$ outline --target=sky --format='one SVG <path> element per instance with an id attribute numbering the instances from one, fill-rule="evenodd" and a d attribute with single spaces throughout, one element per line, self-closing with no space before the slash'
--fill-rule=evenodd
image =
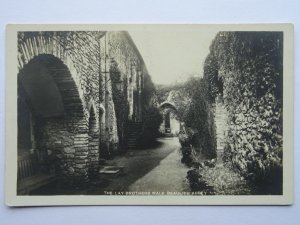
<path id="1" fill-rule="evenodd" d="M 129 33 L 141 54 L 143 58 L 149 73 L 151 75 L 152 79 L 155 84 L 169 84 L 184 81 L 191 76 L 202 76 L 203 72 L 203 64 L 205 59 L 209 52 L 209 48 L 210 44 L 217 32 L 216 30 L 189 25 L 173 26 L 160 25 L 162 26 L 145 26 L 138 29 L 129 30 Z"/>

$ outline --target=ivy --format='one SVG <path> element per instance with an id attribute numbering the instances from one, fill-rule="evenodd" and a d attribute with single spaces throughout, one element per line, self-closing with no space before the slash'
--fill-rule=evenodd
<path id="1" fill-rule="evenodd" d="M 273 186 L 274 193 L 280 193 L 280 188 L 282 180 L 282 70 L 283 36 L 281 32 L 221 32 L 217 34 L 210 47 L 210 52 L 205 62 L 204 69 L 204 77 L 207 84 L 211 101 L 213 101 L 217 94 L 222 94 L 226 108 L 230 115 L 229 122 L 229 133 L 225 150 L 226 159 L 246 178 L 259 186 L 269 187 Z"/>

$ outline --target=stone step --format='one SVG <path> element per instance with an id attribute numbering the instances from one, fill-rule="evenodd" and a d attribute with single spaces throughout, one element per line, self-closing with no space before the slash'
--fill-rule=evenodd
<path id="1" fill-rule="evenodd" d="M 137 134 L 141 133 L 141 130 L 128 130 L 128 134 Z"/>
<path id="2" fill-rule="evenodd" d="M 124 167 L 120 166 L 106 166 L 102 168 L 99 171 L 100 174 L 116 174 L 121 173 L 124 169 Z"/>
<path id="3" fill-rule="evenodd" d="M 137 138 L 138 135 L 128 135 L 129 138 Z"/>
<path id="4" fill-rule="evenodd" d="M 136 149 L 138 147 L 136 146 L 128 146 L 129 149 Z"/>
<path id="5" fill-rule="evenodd" d="M 140 122 L 130 122 L 128 123 L 127 124 L 128 136 L 127 143 L 127 147 L 130 149 L 136 149 L 138 144 L 137 143 L 138 137 L 142 130 L 142 123 Z"/>

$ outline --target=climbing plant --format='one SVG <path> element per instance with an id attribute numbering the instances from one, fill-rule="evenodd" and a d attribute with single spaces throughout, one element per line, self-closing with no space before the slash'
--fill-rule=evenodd
<path id="1" fill-rule="evenodd" d="M 188 147 L 192 146 L 197 152 L 202 154 L 209 158 L 213 158 L 216 157 L 216 151 L 214 119 L 213 117 L 212 108 L 208 99 L 208 87 L 202 78 L 198 77 L 191 77 L 185 82 L 180 84 L 176 84 L 164 87 L 158 92 L 163 101 L 167 100 L 174 103 L 176 106 L 176 112 L 181 122 L 185 124 L 185 134 L 180 133 L 179 138 L 184 151 L 189 151 L 184 147 Z M 182 153 L 186 156 L 186 152 Z"/>
<path id="2" fill-rule="evenodd" d="M 161 122 L 162 124 L 163 119 L 162 115 L 160 113 L 158 108 L 153 106 L 152 106 L 145 110 L 144 113 L 144 117 L 142 131 L 140 138 L 139 136 L 139 141 L 141 146 L 146 147 L 154 143 L 155 139 L 159 136 L 159 129 Z"/>
<path id="3" fill-rule="evenodd" d="M 225 106 L 229 114 L 229 131 L 225 153 L 226 158 L 241 174 L 260 188 L 262 193 L 273 193 L 278 194 L 282 193 L 282 70 L 283 34 L 280 32 L 221 32 L 217 34 L 210 47 L 210 53 L 205 61 L 204 72 L 204 76 L 210 91 L 210 96 L 212 100 L 220 93 L 223 97 Z"/>
<path id="4" fill-rule="evenodd" d="M 194 140 L 192 144 L 198 149 L 198 151 L 202 153 L 206 156 L 210 158 L 216 158 L 216 142 L 214 120 L 211 106 L 208 100 L 208 90 L 205 82 L 200 78 L 192 78 L 186 83 L 186 87 L 191 93 L 190 99 L 191 97 L 190 103 L 184 113 L 182 117 L 186 127 L 194 129 L 196 132 Z"/>
<path id="5" fill-rule="evenodd" d="M 110 77 L 112 85 L 112 94 L 115 110 L 117 122 L 117 130 L 119 139 L 119 143 L 120 147 L 123 151 L 126 145 L 127 133 L 126 125 L 128 117 L 129 111 L 129 105 L 127 99 L 127 77 L 125 76 L 122 77 L 121 73 L 118 67 L 118 63 L 114 60 L 112 58 L 109 70 L 110 74 Z M 118 88 L 117 85 L 121 85 Z"/>

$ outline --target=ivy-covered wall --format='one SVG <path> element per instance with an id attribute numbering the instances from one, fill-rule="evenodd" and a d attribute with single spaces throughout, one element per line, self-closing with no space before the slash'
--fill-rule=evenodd
<path id="1" fill-rule="evenodd" d="M 282 110 L 283 42 L 283 32 L 219 32 L 211 44 L 209 55 L 206 60 L 204 70 L 204 76 L 208 83 L 210 102 L 214 102 L 218 94 L 222 96 L 225 108 L 228 114 L 228 135 L 226 139 L 226 145 L 224 150 L 225 158 L 249 180 L 262 187 L 269 189 L 274 193 L 281 193 L 282 177 Z"/>
<path id="2" fill-rule="evenodd" d="M 120 143 L 120 147 L 124 150 L 126 148 L 127 134 L 129 123 L 139 123 L 141 127 L 140 132 L 137 136 L 137 139 L 142 139 L 146 135 L 143 128 L 145 127 L 145 122 L 149 116 L 149 111 L 154 106 L 153 99 L 155 96 L 155 88 L 150 76 L 144 63 L 143 59 L 130 36 L 128 32 L 108 32 L 107 37 L 108 51 L 111 59 L 110 70 L 113 92 L 113 96 L 118 127 L 118 135 Z"/>

